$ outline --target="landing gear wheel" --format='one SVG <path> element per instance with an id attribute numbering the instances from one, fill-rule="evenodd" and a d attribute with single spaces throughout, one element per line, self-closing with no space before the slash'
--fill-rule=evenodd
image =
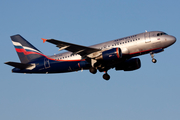
<path id="1" fill-rule="evenodd" d="M 153 58 L 152 61 L 154 63 L 158 62 L 157 61 L 157 60 Z"/>
<path id="2" fill-rule="evenodd" d="M 105 80 L 109 80 L 110 78 L 110 77 L 106 72 L 103 76 L 103 77 Z"/>
<path id="3" fill-rule="evenodd" d="M 152 62 L 155 63 L 158 61 L 154 58 L 154 53 L 152 52 L 150 53 L 152 60 Z"/>
<path id="4" fill-rule="evenodd" d="M 97 69 L 93 67 L 92 66 L 89 70 L 92 74 L 96 74 L 97 73 Z"/>

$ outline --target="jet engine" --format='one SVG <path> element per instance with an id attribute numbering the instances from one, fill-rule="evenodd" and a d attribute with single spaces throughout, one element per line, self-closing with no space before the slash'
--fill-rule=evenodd
<path id="1" fill-rule="evenodd" d="M 121 70 L 128 71 L 132 71 L 140 68 L 141 66 L 141 62 L 139 58 L 134 58 L 132 59 L 126 60 L 125 62 L 120 64 L 115 67 L 116 70 Z"/>
<path id="2" fill-rule="evenodd" d="M 111 60 L 115 59 L 122 58 L 122 53 L 120 48 L 113 48 L 109 50 L 107 50 L 102 52 L 102 55 L 96 58 L 96 60 L 101 60 L 99 59 L 107 60 Z"/>

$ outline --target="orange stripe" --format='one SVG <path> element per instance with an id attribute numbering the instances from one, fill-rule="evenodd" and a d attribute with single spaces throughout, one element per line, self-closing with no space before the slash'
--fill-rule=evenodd
<path id="1" fill-rule="evenodd" d="M 71 62 L 75 61 L 73 62 L 78 61 L 85 61 L 85 59 L 80 60 L 82 59 L 72 60 L 58 60 L 51 58 L 48 57 L 43 54 L 35 52 L 26 51 L 25 49 L 18 49 L 16 48 L 17 53 L 18 52 L 21 52 L 25 54 L 23 55 L 36 54 L 41 55 L 45 57 L 50 60 L 57 61 L 64 61 Z"/>

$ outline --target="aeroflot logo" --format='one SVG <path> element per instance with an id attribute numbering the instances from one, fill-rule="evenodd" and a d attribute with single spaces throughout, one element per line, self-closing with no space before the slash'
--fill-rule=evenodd
<path id="1" fill-rule="evenodd" d="M 27 51 L 31 51 L 39 53 L 41 53 L 41 52 L 29 47 L 24 46 L 23 47 L 21 43 L 12 41 L 12 42 L 16 49 L 25 49 Z"/>

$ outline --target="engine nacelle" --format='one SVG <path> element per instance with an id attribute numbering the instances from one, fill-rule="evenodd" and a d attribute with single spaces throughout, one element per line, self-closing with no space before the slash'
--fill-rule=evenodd
<path id="1" fill-rule="evenodd" d="M 120 64 L 115 67 L 116 70 L 121 70 L 128 71 L 132 71 L 140 68 L 141 66 L 141 62 L 139 58 L 132 58 L 134 59 L 130 59 L 126 61 L 125 62 Z"/>
<path id="2" fill-rule="evenodd" d="M 101 59 L 106 60 L 111 60 L 115 59 L 122 58 L 122 53 L 120 48 L 113 48 L 109 50 L 107 50 L 102 52 L 102 55 L 96 58 L 97 60 Z"/>

